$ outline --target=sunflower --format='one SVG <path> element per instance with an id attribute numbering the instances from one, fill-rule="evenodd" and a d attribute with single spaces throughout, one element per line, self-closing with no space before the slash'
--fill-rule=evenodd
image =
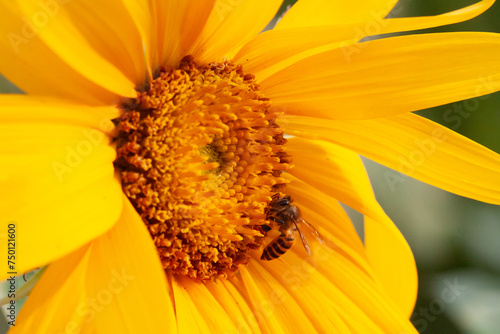
<path id="1" fill-rule="evenodd" d="M 500 204 L 500 157 L 480 145 L 410 112 L 500 90 L 500 36 L 476 32 L 410 35 L 372 40 L 365 37 L 427 28 L 467 20 L 485 11 L 494 1 L 484 1 L 456 11 L 431 17 L 386 19 L 396 0 L 345 1 L 299 0 L 272 30 L 260 33 L 277 12 L 282 0 L 88 1 L 3 1 L 0 39 L 2 54 L 0 72 L 27 94 L 0 96 L 2 218 L 16 227 L 17 259 L 14 270 L 20 273 L 50 264 L 22 309 L 11 333 L 168 333 L 209 332 L 232 333 L 416 333 L 409 320 L 415 301 L 417 284 L 415 264 L 408 244 L 375 200 L 360 155 L 454 193 L 490 203 Z M 365 241 L 361 241 L 339 202 L 364 214 Z M 307 225 L 316 227 L 325 244 L 307 233 Z M 272 253 L 270 262 L 260 258 L 264 249 Z M 299 233 L 306 235 L 302 248 Z M 285 246 L 298 239 L 285 253 Z"/>

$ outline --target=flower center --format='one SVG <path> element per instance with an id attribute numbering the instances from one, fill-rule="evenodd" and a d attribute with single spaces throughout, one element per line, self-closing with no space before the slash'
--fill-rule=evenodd
<path id="1" fill-rule="evenodd" d="M 227 277 L 237 271 L 239 265 L 249 262 L 249 250 L 259 248 L 263 242 L 264 231 L 261 226 L 268 223 L 264 212 L 271 198 L 287 182 L 280 174 L 290 167 L 290 157 L 285 153 L 283 133 L 275 121 L 277 114 L 270 110 L 270 100 L 262 96 L 252 74 L 243 74 L 241 67 L 225 61 L 198 67 L 189 56 L 183 59 L 178 68 L 161 67 L 146 91 L 138 92 L 138 97 L 125 105 L 123 114 L 117 121 L 118 133 L 116 166 L 120 171 L 123 189 L 148 228 L 156 246 L 164 268 L 170 272 L 202 280 Z"/>

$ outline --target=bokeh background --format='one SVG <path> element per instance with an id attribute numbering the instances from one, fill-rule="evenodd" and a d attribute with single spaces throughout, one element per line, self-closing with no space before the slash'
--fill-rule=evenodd
<path id="1" fill-rule="evenodd" d="M 486 204 L 454 195 L 410 178 L 365 159 L 366 165 L 378 200 L 406 237 L 414 253 L 419 273 L 419 296 L 412 319 L 419 333 L 436 334 L 500 334 L 500 207 Z M 418 113 L 454 130 L 500 153 L 500 93 L 495 93 L 482 100 L 464 101 L 423 111 Z M 478 1 L 472 0 L 400 0 L 398 17 L 436 15 L 467 6 Z M 463 23 L 416 32 L 418 33 L 457 31 L 483 31 L 500 33 L 500 4 L 496 3 L 490 10 L 478 17 Z M 0 76 L 0 93 L 20 93 L 18 89 Z M 402 181 L 392 185 L 387 181 L 388 172 Z M 0 316 L 0 333 L 5 333 L 7 327 L 4 318 Z M 295 0 L 286 0 L 278 16 L 285 10 L 287 5 L 293 4 Z M 352 216 L 359 222 L 359 216 L 351 212 Z"/>

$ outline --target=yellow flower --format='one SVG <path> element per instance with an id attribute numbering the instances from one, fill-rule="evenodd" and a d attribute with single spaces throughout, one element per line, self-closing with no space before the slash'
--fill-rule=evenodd
<path id="1" fill-rule="evenodd" d="M 376 202 L 359 154 L 446 190 L 490 203 L 500 204 L 500 156 L 454 132 L 409 112 L 500 90 L 500 36 L 486 32 L 408 35 L 358 43 L 364 37 L 454 23 L 476 17 L 495 2 L 486 0 L 457 11 L 432 17 L 383 19 L 397 2 L 393 0 L 349 1 L 299 0 L 273 30 L 259 34 L 280 8 L 281 0 L 93 1 L 87 0 L 3 1 L 0 27 L 1 73 L 28 94 L 0 96 L 1 188 L 0 211 L 5 222 L 16 225 L 16 273 L 51 263 L 23 308 L 11 333 L 157 333 L 186 332 L 257 333 L 417 333 L 408 320 L 415 301 L 417 282 L 413 257 L 403 237 Z M 272 210 L 272 197 L 290 195 L 305 217 L 325 238 L 325 246 L 306 235 L 313 255 L 309 256 L 298 240 L 280 259 L 260 260 L 263 249 L 282 231 L 300 239 L 292 228 L 285 231 L 288 216 Z M 365 216 L 365 244 L 361 242 L 339 202 L 349 205 Z M 283 133 L 294 136 L 285 141 Z"/>

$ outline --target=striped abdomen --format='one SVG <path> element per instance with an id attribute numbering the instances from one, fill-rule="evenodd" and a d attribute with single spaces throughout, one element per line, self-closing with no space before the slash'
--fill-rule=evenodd
<path id="1" fill-rule="evenodd" d="M 261 260 L 271 260 L 275 259 L 279 257 L 288 251 L 292 247 L 294 240 L 288 240 L 283 236 L 278 236 L 265 247 L 261 256 Z"/>

